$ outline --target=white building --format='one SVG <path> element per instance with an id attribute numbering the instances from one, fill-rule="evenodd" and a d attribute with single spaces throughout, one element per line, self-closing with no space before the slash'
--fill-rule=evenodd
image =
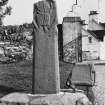
<path id="1" fill-rule="evenodd" d="M 87 28 L 84 28 L 83 24 L 85 23 L 81 20 L 81 17 L 76 16 L 72 15 L 65 17 L 64 17 L 62 25 L 63 29 L 63 54 L 64 60 L 68 62 L 68 61 L 71 62 L 79 62 L 79 60 L 75 60 L 82 57 L 82 60 L 105 60 L 105 37 L 104 39 L 105 35 L 105 23 L 99 23 L 98 19 L 98 15 L 97 11 L 90 11 L 89 18 L 89 22 L 87 26 Z M 79 34 L 81 36 L 82 34 L 82 36 L 79 40 L 78 38 Z M 82 41 L 82 45 L 81 42 L 81 40 Z M 79 42 L 81 43 L 77 43 L 78 42 Z M 82 51 L 81 49 L 82 47 Z"/>
<path id="2" fill-rule="evenodd" d="M 82 60 L 98 60 L 100 57 L 100 45 L 101 47 L 99 39 L 97 39 L 97 36 L 92 32 L 88 30 L 82 29 Z"/>
<path id="3" fill-rule="evenodd" d="M 89 21 L 88 26 L 86 30 L 84 29 L 82 29 L 82 38 L 83 36 L 82 41 L 82 45 L 83 57 L 88 56 L 88 59 L 91 60 L 96 59 L 105 60 L 105 23 L 104 26 L 101 22 L 100 24 L 98 20 L 98 15 L 97 11 L 90 11 L 89 17 Z"/>

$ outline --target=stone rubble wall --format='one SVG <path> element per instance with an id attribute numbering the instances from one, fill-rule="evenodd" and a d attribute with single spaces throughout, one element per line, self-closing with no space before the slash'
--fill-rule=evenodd
<path id="1" fill-rule="evenodd" d="M 105 103 L 105 65 L 101 65 L 100 67 L 100 65 L 96 65 L 95 67 L 96 75 L 96 81 L 95 85 L 92 89 L 95 97 L 95 105 L 104 105 Z"/>

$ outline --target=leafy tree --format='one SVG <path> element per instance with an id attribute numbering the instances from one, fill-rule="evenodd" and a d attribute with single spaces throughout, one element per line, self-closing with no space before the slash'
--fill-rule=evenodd
<path id="1" fill-rule="evenodd" d="M 8 2 L 8 0 L 0 0 L 0 27 L 3 23 L 3 18 L 7 15 L 11 15 L 11 9 L 13 9 L 9 6 L 6 6 Z"/>

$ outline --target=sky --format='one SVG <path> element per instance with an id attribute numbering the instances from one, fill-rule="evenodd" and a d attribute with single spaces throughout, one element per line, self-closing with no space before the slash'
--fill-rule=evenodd
<path id="1" fill-rule="evenodd" d="M 32 22 L 33 18 L 33 4 L 37 2 L 39 0 L 9 0 L 8 5 L 10 5 L 12 8 L 12 12 L 10 16 L 6 16 L 6 18 L 4 20 L 4 25 L 19 25 L 24 23 L 28 23 Z M 86 20 L 88 19 L 88 15 L 90 10 L 98 10 L 100 14 L 99 15 L 99 19 L 101 22 L 105 22 L 105 10 L 104 3 L 105 5 L 105 0 L 78 0 L 78 9 L 77 7 L 76 12 L 79 13 L 77 14 L 81 16 L 81 18 Z M 58 23 L 62 23 L 62 20 L 64 16 L 67 16 L 69 10 L 70 12 L 71 10 L 71 8 L 73 4 L 74 4 L 76 0 L 56 0 L 57 10 L 58 19 Z"/>

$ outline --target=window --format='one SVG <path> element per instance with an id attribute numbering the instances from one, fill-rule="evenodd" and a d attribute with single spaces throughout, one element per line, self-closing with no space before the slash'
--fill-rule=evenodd
<path id="1" fill-rule="evenodd" d="M 92 43 L 92 37 L 88 37 L 89 41 L 89 43 Z"/>

